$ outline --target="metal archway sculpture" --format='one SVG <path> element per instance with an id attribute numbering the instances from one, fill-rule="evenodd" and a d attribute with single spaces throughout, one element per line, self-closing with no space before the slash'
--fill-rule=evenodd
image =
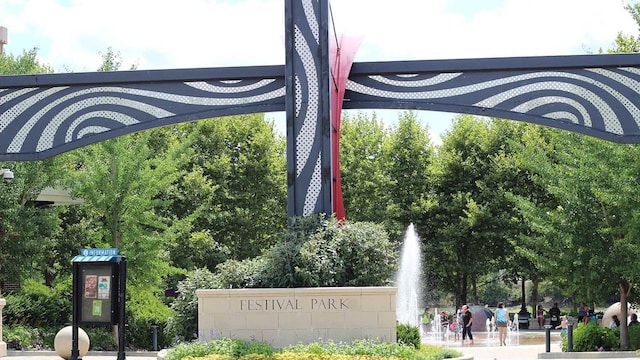
<path id="1" fill-rule="evenodd" d="M 93 143 L 141 130 L 200 119 L 245 113 L 287 111 L 288 216 L 335 212 L 342 217 L 338 166 L 339 109 L 380 108 L 433 110 L 490 116 L 529 122 L 564 129 L 621 143 L 640 143 L 640 54 L 630 54 L 503 58 L 352 63 L 358 41 L 329 45 L 328 0 L 285 0 L 286 65 L 282 66 L 266 66 L 8 76 L 0 76 L 0 161 L 38 160 Z"/>

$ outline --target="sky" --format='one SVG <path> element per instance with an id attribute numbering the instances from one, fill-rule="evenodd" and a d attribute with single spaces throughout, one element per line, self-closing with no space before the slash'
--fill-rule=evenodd
<path id="1" fill-rule="evenodd" d="M 161 69 L 284 64 L 284 0 L 113 0 L 107 1 L 85 0 L 0 0 L 0 25 L 8 28 L 8 43 L 4 49 L 9 54 L 18 55 L 35 47 L 39 49 L 40 61 L 50 66 L 57 72 L 95 71 L 102 62 L 101 55 L 110 47 L 121 55 L 125 70 L 135 64 L 139 70 Z M 624 8 L 627 0 L 395 0 L 329 0 L 336 33 L 362 36 L 363 40 L 354 61 L 383 61 L 584 54 L 610 49 L 617 34 L 638 35 L 638 26 Z M 425 126 L 429 126 L 433 142 L 439 144 L 441 134 L 450 128 L 454 114 L 420 111 L 417 116 Z M 377 115 L 392 127 L 398 116 L 397 110 L 376 110 Z M 285 126 L 283 113 L 272 113 L 267 115 L 283 134 Z"/>

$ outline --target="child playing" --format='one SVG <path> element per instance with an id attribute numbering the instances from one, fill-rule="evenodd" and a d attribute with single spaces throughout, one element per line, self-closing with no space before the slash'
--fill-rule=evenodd
<path id="1" fill-rule="evenodd" d="M 561 329 L 561 336 L 566 336 L 568 329 L 568 319 L 566 315 L 562 316 L 561 317 L 561 323 L 560 325 L 555 328 L 557 329 Z"/>
<path id="2" fill-rule="evenodd" d="M 454 316 L 450 325 L 450 329 L 452 333 L 453 331 L 454 336 L 454 340 L 459 340 L 460 338 L 460 334 L 459 336 L 460 330 L 458 323 L 457 317 Z"/>

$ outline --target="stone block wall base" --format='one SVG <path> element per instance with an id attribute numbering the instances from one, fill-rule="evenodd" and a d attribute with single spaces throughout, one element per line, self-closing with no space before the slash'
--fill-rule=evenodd
<path id="1" fill-rule="evenodd" d="M 6 357 L 7 355 L 7 346 L 6 342 L 2 341 L 0 341 L 0 357 Z"/>

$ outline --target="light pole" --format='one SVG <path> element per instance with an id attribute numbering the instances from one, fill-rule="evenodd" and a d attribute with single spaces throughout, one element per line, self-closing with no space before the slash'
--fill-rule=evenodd
<path id="1" fill-rule="evenodd" d="M 521 309 L 518 315 L 519 328 L 523 328 L 528 329 L 529 327 L 529 317 L 530 313 L 528 312 L 526 308 L 526 303 L 525 282 L 525 278 L 523 275 L 522 280 L 522 300 Z"/>
<path id="2" fill-rule="evenodd" d="M 2 321 L 3 317 L 2 313 L 3 309 L 6 304 L 6 300 L 4 298 L 0 298 L 0 357 L 7 357 L 7 346 L 6 342 L 2 341 L 3 330 L 2 327 Z M 9 182 L 13 181 L 14 177 L 14 173 L 9 169 L 0 169 L 2 176 L 4 182 Z M 0 54 L 1 50 L 2 43 L 0 38 Z M 0 290 L 0 297 L 1 295 L 1 288 Z M 1 37 L 1 30 L 0 35 Z"/>
<path id="3" fill-rule="evenodd" d="M 4 52 L 2 47 L 8 43 L 8 31 L 6 27 L 4 27 L 0 26 L 0 54 L 2 54 Z"/>

